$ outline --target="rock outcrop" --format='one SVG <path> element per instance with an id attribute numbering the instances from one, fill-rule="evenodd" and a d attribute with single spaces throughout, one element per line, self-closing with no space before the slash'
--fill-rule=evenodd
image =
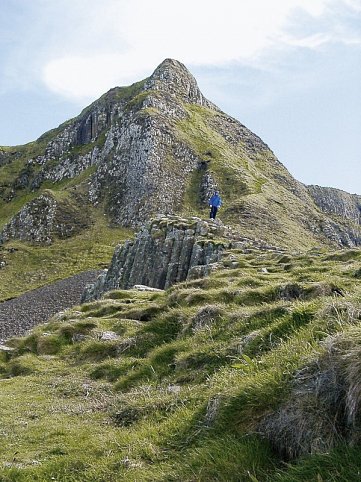
<path id="1" fill-rule="evenodd" d="M 356 194 L 351 194 L 341 190 L 333 188 L 322 187 L 315 185 L 307 186 L 308 190 L 318 207 L 325 213 L 340 216 L 338 217 L 349 219 L 360 226 L 361 223 L 361 196 Z"/>
<path id="2" fill-rule="evenodd" d="M 17 239 L 37 244 L 51 244 L 56 237 L 61 239 L 70 237 L 84 229 L 89 225 L 89 221 L 84 213 L 82 213 L 72 205 L 69 201 L 65 200 L 58 201 L 50 192 L 46 192 L 37 198 L 25 204 L 18 214 L 12 218 L 10 222 L 6 224 L 0 233 L 0 244 L 11 239 Z"/>
<path id="3" fill-rule="evenodd" d="M 184 219 L 177 217 L 159 217 L 143 227 L 135 239 L 118 246 L 115 251 L 109 268 L 100 275 L 96 283 L 88 286 L 81 300 L 87 301 L 99 298 L 104 292 L 115 289 L 127 289 L 139 284 L 161 289 L 165 289 L 176 283 L 188 279 L 202 277 L 209 273 L 221 257 L 222 253 L 227 245 L 227 240 L 221 238 L 225 233 L 226 228 L 213 222 L 202 221 L 198 218 Z"/>
<path id="4" fill-rule="evenodd" d="M 200 167 L 201 160 L 185 142 L 176 137 L 174 122 L 188 117 L 184 104 L 198 105 L 218 112 L 216 107 L 202 95 L 194 78 L 180 62 L 167 59 L 155 71 L 151 77 L 128 88 L 114 88 L 90 106 L 77 118 L 61 126 L 58 133 L 47 143 L 44 154 L 30 159 L 28 163 L 34 173 L 25 179 L 31 189 L 39 189 L 44 181 L 57 182 L 75 177 L 88 168 L 95 165 L 97 171 L 90 177 L 89 190 L 89 199 L 96 206 L 103 200 L 113 223 L 125 226 L 138 226 L 154 215 L 165 212 L 173 213 L 177 211 L 182 201 L 190 173 Z M 16 179 L 15 183 L 24 185 L 24 176 Z"/>

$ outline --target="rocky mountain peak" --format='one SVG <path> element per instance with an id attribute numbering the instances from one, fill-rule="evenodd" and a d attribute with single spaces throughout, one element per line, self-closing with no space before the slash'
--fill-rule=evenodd
<path id="1" fill-rule="evenodd" d="M 37 215 L 38 207 L 46 204 L 49 214 L 46 220 L 50 239 L 53 233 L 59 238 L 74 233 L 75 229 L 63 229 L 58 233 L 53 226 L 53 212 L 67 213 L 77 211 L 77 203 L 71 196 L 78 189 L 90 209 L 102 209 L 112 225 L 137 228 L 156 215 L 169 214 L 208 216 L 207 201 L 215 188 L 219 189 L 223 198 L 222 219 L 226 224 L 239 226 L 245 236 L 260 238 L 279 245 L 308 247 L 316 242 L 324 242 L 344 246 L 352 246 L 361 244 L 360 198 L 320 188 L 308 188 L 294 179 L 263 141 L 235 119 L 221 111 L 203 96 L 194 77 L 180 61 L 166 58 L 148 78 L 126 87 L 115 87 L 82 111 L 80 115 L 45 134 L 29 147 L 22 145 L 20 149 L 4 148 L 0 150 L 0 208 L 17 197 L 17 205 L 23 206 L 3 228 L 3 240 L 13 238 L 28 239 L 25 231 L 38 232 L 44 222 L 43 218 Z M 40 197 L 47 187 L 61 182 L 71 206 L 66 206 Z M 28 193 L 39 192 L 39 203 L 27 204 Z M 15 160 L 19 169 L 14 176 L 7 166 Z"/>
<path id="2" fill-rule="evenodd" d="M 211 108 L 217 108 L 203 96 L 194 77 L 182 63 L 176 60 L 167 58 L 155 70 L 145 84 L 145 90 L 155 90 L 170 94 L 188 103 L 193 103 Z"/>

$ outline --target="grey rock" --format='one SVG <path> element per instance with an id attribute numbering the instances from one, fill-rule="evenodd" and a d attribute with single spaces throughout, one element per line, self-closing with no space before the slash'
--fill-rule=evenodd
<path id="1" fill-rule="evenodd" d="M 322 187 L 315 185 L 311 185 L 307 187 L 313 199 L 322 212 L 335 215 L 352 220 L 357 224 L 361 224 L 361 195 L 351 194 L 335 188 Z"/>
<path id="2" fill-rule="evenodd" d="M 101 341 L 107 341 L 118 340 L 120 337 L 115 332 L 111 331 L 105 331 L 100 333 L 98 339 Z"/>
<path id="3" fill-rule="evenodd" d="M 142 285 L 135 285 L 131 288 L 138 291 L 145 291 L 158 292 L 162 292 L 163 290 L 156 288 L 148 286 Z"/>
<path id="4" fill-rule="evenodd" d="M 99 275 L 95 283 L 88 283 L 85 287 L 84 291 L 81 297 L 81 303 L 83 303 L 96 299 L 98 299 L 105 290 L 104 289 L 105 280 L 107 275 L 107 270 L 103 270 Z"/>
<path id="5" fill-rule="evenodd" d="M 67 238 L 76 234 L 88 226 L 88 220 L 86 216 L 66 201 L 57 201 L 51 193 L 46 192 L 37 198 L 25 204 L 18 214 L 13 217 L 8 224 L 6 224 L 0 233 L 0 244 L 12 239 L 17 239 L 37 244 L 51 244 L 56 237 L 61 238 Z"/>
<path id="6" fill-rule="evenodd" d="M 225 244 L 213 242 L 206 237 L 210 232 L 210 227 L 208 223 L 199 219 L 187 220 L 175 216 L 168 218 L 160 218 L 147 223 L 132 241 L 126 241 L 123 245 L 119 245 L 115 250 L 109 269 L 100 276 L 95 284 L 88 286 L 83 295 L 82 301 L 87 301 L 99 298 L 104 292 L 116 289 L 128 289 L 138 284 L 157 289 L 166 289 L 175 283 L 191 278 L 205 276 L 215 267 L 215 263 L 220 260 Z M 220 228 L 221 234 L 224 229 Z"/>

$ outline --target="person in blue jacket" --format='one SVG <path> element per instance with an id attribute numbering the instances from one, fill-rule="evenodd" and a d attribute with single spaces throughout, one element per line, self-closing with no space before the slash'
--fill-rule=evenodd
<path id="1" fill-rule="evenodd" d="M 211 219 L 215 220 L 218 209 L 221 207 L 222 203 L 222 201 L 218 191 L 215 191 L 209 201 L 209 205 L 211 209 L 210 212 L 210 219 Z"/>

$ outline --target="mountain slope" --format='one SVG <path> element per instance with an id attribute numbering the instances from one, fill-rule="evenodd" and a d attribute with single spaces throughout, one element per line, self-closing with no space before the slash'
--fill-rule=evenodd
<path id="1" fill-rule="evenodd" d="M 167 58 L 149 78 L 125 88 L 115 87 L 83 111 L 79 116 L 48 132 L 34 143 L 16 148 L 3 148 L 1 152 L 1 218 L 3 222 L 10 219 L 24 202 L 34 198 L 48 187 L 72 195 L 76 192 L 82 195 L 81 211 L 86 203 L 91 210 L 96 207 L 104 212 L 112 225 L 135 227 L 157 214 L 168 213 L 192 214 L 207 216 L 207 198 L 215 187 L 220 189 L 224 200 L 223 221 L 239 228 L 246 235 L 264 239 L 269 242 L 303 249 L 322 243 L 341 246 L 351 246 L 361 244 L 360 224 L 355 217 L 339 216 L 335 219 L 322 209 L 310 190 L 293 178 L 262 140 L 237 121 L 222 112 L 202 95 L 194 78 L 180 62 Z"/>
<path id="2" fill-rule="evenodd" d="M 0 220 L 4 244 L 0 245 L 1 299 L 17 296 L 20 292 L 87 269 L 107 267 L 115 245 L 133 234 L 125 228 L 143 226 L 137 239 L 117 247 L 102 289 L 103 298 L 60 313 L 22 338 L 13 338 L 0 347 L 1 417 L 0 480 L 21 482 L 50 480 L 99 481 L 287 481 L 354 480 L 360 472 L 360 300 L 361 254 L 359 248 L 330 251 L 330 247 L 360 245 L 359 198 L 332 189 L 305 187 L 291 176 L 261 139 L 205 99 L 188 71 L 178 61 L 165 60 L 150 78 L 126 88 L 114 88 L 77 116 L 29 145 L 0 150 Z M 215 187 L 220 189 L 225 203 L 219 215 L 225 225 L 187 217 L 161 216 L 143 225 L 153 214 L 174 213 L 208 216 L 207 197 Z M 163 288 L 186 278 L 192 270 L 210 277 L 179 282 L 165 291 L 108 290 L 140 280 Z"/>

